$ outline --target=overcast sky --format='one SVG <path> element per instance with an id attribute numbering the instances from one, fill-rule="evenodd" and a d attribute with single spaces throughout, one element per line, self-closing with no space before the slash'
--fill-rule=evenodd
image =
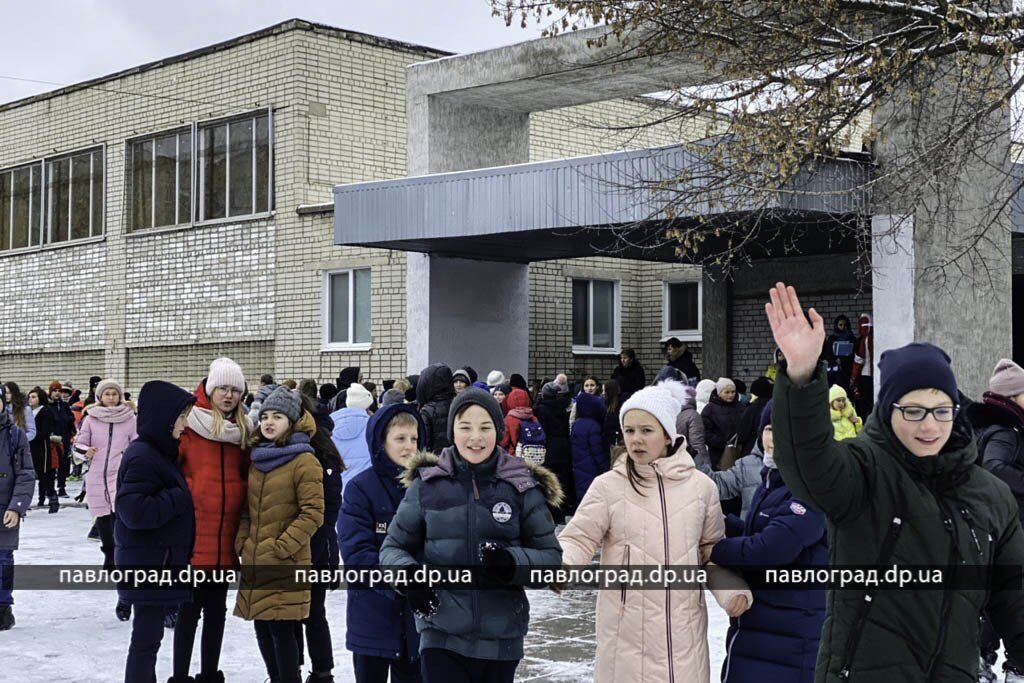
<path id="1" fill-rule="evenodd" d="M 178 0 L 155 2 L 147 0 L 0 0 L 0 104 L 205 46 L 257 30 L 294 17 L 455 52 L 476 51 L 538 37 L 540 28 L 506 27 L 502 18 L 492 17 L 488 0 L 291 0 L 282 3 L 265 0 Z"/>

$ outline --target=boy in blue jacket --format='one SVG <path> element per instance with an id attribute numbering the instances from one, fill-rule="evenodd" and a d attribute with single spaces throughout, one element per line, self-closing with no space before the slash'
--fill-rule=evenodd
<path id="1" fill-rule="evenodd" d="M 371 417 L 367 425 L 366 436 L 371 462 L 370 467 L 353 478 L 346 489 L 341 514 L 338 520 L 338 538 L 344 565 L 350 569 L 367 569 L 379 566 L 379 551 L 391 522 L 405 493 L 398 480 L 407 463 L 425 443 L 425 427 L 414 405 L 401 403 L 384 406 Z M 350 586 L 348 590 L 346 647 L 353 652 L 354 669 L 357 683 L 386 683 L 390 671 L 392 683 L 419 683 L 419 639 L 411 610 L 406 600 L 388 586 Z"/>

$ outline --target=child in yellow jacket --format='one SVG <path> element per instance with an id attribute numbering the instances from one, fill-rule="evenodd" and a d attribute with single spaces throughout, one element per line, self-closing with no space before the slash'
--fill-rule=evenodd
<path id="1" fill-rule="evenodd" d="M 843 387 L 836 385 L 831 385 L 829 392 L 829 399 L 831 418 L 833 424 L 835 440 L 840 441 L 853 438 L 862 431 L 863 425 L 861 418 L 857 415 Z"/>

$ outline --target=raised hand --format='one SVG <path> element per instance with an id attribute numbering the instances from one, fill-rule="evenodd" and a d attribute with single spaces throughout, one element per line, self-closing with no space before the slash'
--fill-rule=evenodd
<path id="1" fill-rule="evenodd" d="M 765 305 L 765 309 L 776 344 L 782 351 L 787 362 L 787 373 L 790 380 L 798 386 L 806 384 L 810 381 L 820 356 L 825 337 L 825 330 L 822 318 L 812 307 L 809 311 L 810 325 L 805 317 L 795 290 L 780 282 L 769 292 L 771 301 Z"/>

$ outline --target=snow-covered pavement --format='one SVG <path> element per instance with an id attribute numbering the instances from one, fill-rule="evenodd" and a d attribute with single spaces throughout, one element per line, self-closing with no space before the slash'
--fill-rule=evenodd
<path id="1" fill-rule="evenodd" d="M 16 591 L 14 608 L 17 624 L 11 631 L 0 633 L 4 680 L 91 683 L 120 682 L 123 678 L 123 667 L 130 634 L 130 624 L 119 622 L 114 615 L 115 594 L 98 590 L 52 591 Z M 528 591 L 531 604 L 531 628 L 526 640 L 526 655 L 518 670 L 517 681 L 591 681 L 594 652 L 594 592 L 572 590 L 560 596 L 544 590 Z M 15 552 L 16 576 L 30 571 L 33 564 L 101 565 L 102 555 L 97 542 L 85 539 L 92 521 L 85 507 L 63 507 L 57 515 L 48 515 L 45 509 L 33 509 L 25 520 L 21 535 L 21 549 Z M 250 623 L 229 615 L 235 595 L 229 592 L 229 610 L 221 666 L 229 681 L 258 683 L 267 679 Z M 351 655 L 345 648 L 345 590 L 328 593 L 327 610 L 334 640 L 335 676 L 338 681 L 353 681 Z M 724 655 L 727 617 L 709 595 L 709 643 L 712 677 L 716 681 Z M 158 662 L 158 680 L 165 681 L 171 674 L 171 631 L 166 631 Z M 193 661 L 193 674 L 198 668 L 198 638 Z M 69 483 L 68 490 L 74 497 L 78 484 Z"/>

